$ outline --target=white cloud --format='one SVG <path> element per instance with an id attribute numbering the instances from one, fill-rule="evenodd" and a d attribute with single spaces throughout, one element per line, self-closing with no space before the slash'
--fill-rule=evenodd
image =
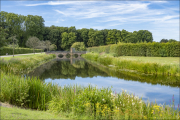
<path id="1" fill-rule="evenodd" d="M 168 33 L 176 37 L 173 37 L 178 40 L 179 38 L 179 33 L 177 32 L 179 28 L 179 24 L 178 20 L 179 20 L 178 8 L 171 6 L 167 6 L 166 3 L 170 3 L 172 2 L 164 1 L 153 1 L 149 2 L 135 1 L 100 1 L 83 1 L 79 2 L 75 1 L 49 1 L 49 2 L 33 4 L 26 4 L 26 6 L 33 6 L 46 5 L 57 6 L 52 8 L 57 14 L 55 18 L 56 23 L 61 22 L 66 19 L 70 19 L 73 21 L 88 21 L 92 20 L 91 22 L 85 25 L 84 24 L 80 25 L 76 25 L 80 28 L 82 28 L 85 26 L 88 28 L 100 29 L 111 28 L 119 26 L 131 25 L 131 30 L 136 30 L 141 28 L 146 29 L 157 32 L 153 32 L 154 39 L 158 42 L 161 37 L 168 37 L 167 34 Z M 159 5 L 162 7 L 160 8 L 150 8 L 154 5 Z M 58 20 L 60 16 L 63 20 Z M 142 26 L 137 27 L 135 26 L 140 25 Z M 147 27 L 143 27 L 144 24 Z"/>

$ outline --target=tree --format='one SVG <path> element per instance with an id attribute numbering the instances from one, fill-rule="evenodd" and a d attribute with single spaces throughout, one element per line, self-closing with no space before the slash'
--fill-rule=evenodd
<path id="1" fill-rule="evenodd" d="M 11 41 L 13 45 L 13 58 L 14 56 L 14 51 L 15 45 L 14 45 L 15 43 L 17 47 L 18 39 L 17 41 L 16 36 L 13 36 L 8 39 L 13 41 Z"/>
<path id="2" fill-rule="evenodd" d="M 168 39 L 161 39 L 160 43 L 167 43 L 168 41 Z"/>
<path id="3" fill-rule="evenodd" d="M 49 51 L 51 43 L 48 39 L 47 41 L 46 39 L 45 44 L 47 51 Z"/>
<path id="4" fill-rule="evenodd" d="M 3 46 L 7 46 L 10 40 L 5 38 L 8 36 L 7 35 L 6 31 L 8 30 L 6 29 L 2 29 L 4 28 L 0 27 L 0 32 L 1 30 L 0 35 L 0 50 Z"/>
<path id="5" fill-rule="evenodd" d="M 104 36 L 102 31 L 96 31 L 94 34 L 95 38 L 94 36 L 95 39 L 93 45 L 94 46 L 104 45 Z"/>
<path id="6" fill-rule="evenodd" d="M 54 51 L 58 48 L 57 47 L 55 44 L 51 44 L 50 47 L 51 52 L 53 49 Z"/>
<path id="7" fill-rule="evenodd" d="M 25 18 L 25 22 L 24 20 L 25 24 L 25 27 L 26 31 L 28 34 L 28 36 L 35 36 L 40 39 L 42 40 L 43 38 L 44 20 L 42 17 L 43 16 L 39 16 L 35 15 L 36 16 L 31 15 L 27 15 Z"/>
<path id="8" fill-rule="evenodd" d="M 88 47 L 87 43 L 89 38 L 88 36 L 89 30 L 90 29 L 82 28 L 81 31 L 82 31 L 81 34 L 82 41 L 83 41 L 86 47 Z"/>
<path id="9" fill-rule="evenodd" d="M 123 29 L 121 32 L 122 40 L 122 42 L 126 42 L 127 44 L 127 36 L 129 33 L 129 32 Z"/>
<path id="10" fill-rule="evenodd" d="M 38 47 L 39 41 L 39 39 L 38 38 L 33 36 L 34 37 L 29 37 L 26 43 L 26 47 L 27 46 L 31 48 L 33 48 L 33 49 L 34 55 L 35 53 L 34 49 Z"/>
<path id="11" fill-rule="evenodd" d="M 169 42 L 170 43 L 175 42 L 179 42 L 174 39 L 169 39 L 168 43 Z"/>
<path id="12" fill-rule="evenodd" d="M 115 43 L 116 44 L 117 43 L 116 34 L 117 33 L 115 29 L 108 31 L 107 42 L 105 43 L 110 44 L 114 44 Z"/>
<path id="13" fill-rule="evenodd" d="M 70 32 L 68 35 L 68 47 L 70 48 L 72 44 L 76 41 L 76 34 L 74 32 Z"/>
<path id="14" fill-rule="evenodd" d="M 62 39 L 61 48 L 65 49 L 63 50 L 69 49 L 67 48 L 68 44 L 68 34 L 69 33 L 66 32 L 62 33 L 61 37 L 62 35 Z"/>
<path id="15" fill-rule="evenodd" d="M 87 43 L 88 47 L 92 47 L 94 45 L 95 35 L 94 36 L 95 30 L 91 28 L 90 29 L 88 34 L 88 38 L 89 38 Z"/>
<path id="16" fill-rule="evenodd" d="M 129 32 L 129 35 L 128 33 L 126 41 L 129 43 L 137 43 L 138 41 L 137 36 L 137 32 L 135 30 L 133 33 Z"/>
<path id="17" fill-rule="evenodd" d="M 153 40 L 152 33 L 147 30 L 139 30 L 137 33 L 137 38 L 140 43 L 141 41 L 143 42 L 147 41 L 145 42 L 153 42 Z"/>
<path id="18" fill-rule="evenodd" d="M 86 51 L 86 46 L 85 48 L 84 42 L 74 42 L 76 43 L 72 43 L 74 44 L 70 47 L 75 48 L 76 51 Z"/>
<path id="19" fill-rule="evenodd" d="M 119 30 L 117 30 L 116 35 L 115 34 L 117 41 L 118 42 L 122 42 L 122 40 L 121 31 Z"/>
<path id="20" fill-rule="evenodd" d="M 41 49 L 41 54 L 43 49 L 44 50 L 46 48 L 45 41 L 40 41 L 39 40 L 38 45 L 39 46 L 35 47 Z"/>

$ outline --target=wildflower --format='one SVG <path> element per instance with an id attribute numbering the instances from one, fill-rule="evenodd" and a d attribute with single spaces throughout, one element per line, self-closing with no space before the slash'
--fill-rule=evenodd
<path id="1" fill-rule="evenodd" d="M 103 98 L 102 101 L 105 101 Z"/>
<path id="2" fill-rule="evenodd" d="M 132 103 L 133 106 L 135 103 Z"/>
<path id="3" fill-rule="evenodd" d="M 151 113 L 154 113 L 154 111 L 153 109 Z"/>

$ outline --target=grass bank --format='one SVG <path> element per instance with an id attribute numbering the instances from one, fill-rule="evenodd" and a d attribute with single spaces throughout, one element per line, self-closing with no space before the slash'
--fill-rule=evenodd
<path id="1" fill-rule="evenodd" d="M 17 56 L 13 58 L 11 57 L 7 57 L 0 59 L 0 64 L 1 68 L 0 70 L 1 70 L 7 73 L 20 74 L 24 74 L 31 71 L 31 70 L 40 65 L 56 57 L 54 54 L 44 55 L 46 54 L 36 54 L 34 55 L 29 55 Z"/>
<path id="2" fill-rule="evenodd" d="M 179 61 L 178 57 L 174 58 L 168 57 L 161 58 L 163 57 L 136 57 L 128 56 L 114 57 L 110 54 L 103 54 L 101 55 L 97 53 L 86 53 L 88 54 L 83 54 L 82 57 L 89 60 L 98 62 L 99 63 L 106 66 L 114 66 L 119 70 L 123 71 L 136 72 L 147 74 L 171 75 L 174 76 L 180 76 L 179 70 L 179 66 L 178 61 Z"/>

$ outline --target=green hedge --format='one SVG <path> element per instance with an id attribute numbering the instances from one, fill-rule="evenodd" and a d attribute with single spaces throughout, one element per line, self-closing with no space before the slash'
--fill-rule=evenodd
<path id="1" fill-rule="evenodd" d="M 14 54 L 22 54 L 29 53 L 33 53 L 33 49 L 27 48 L 15 48 L 14 50 Z M 12 55 L 13 53 L 13 48 L 8 47 L 4 47 L 0 49 L 0 55 L 6 55 L 7 52 L 9 54 L 7 55 Z M 41 52 L 41 49 L 35 49 L 36 54 L 37 52 Z"/>
<path id="2" fill-rule="evenodd" d="M 94 47 L 87 48 L 87 51 L 91 52 L 102 53 L 100 52 L 113 53 L 117 55 L 115 56 L 141 56 L 158 57 L 180 57 L 180 44 L 179 42 L 169 43 L 161 43 L 154 42 L 150 43 L 123 43 L 110 45 L 106 46 Z"/>

